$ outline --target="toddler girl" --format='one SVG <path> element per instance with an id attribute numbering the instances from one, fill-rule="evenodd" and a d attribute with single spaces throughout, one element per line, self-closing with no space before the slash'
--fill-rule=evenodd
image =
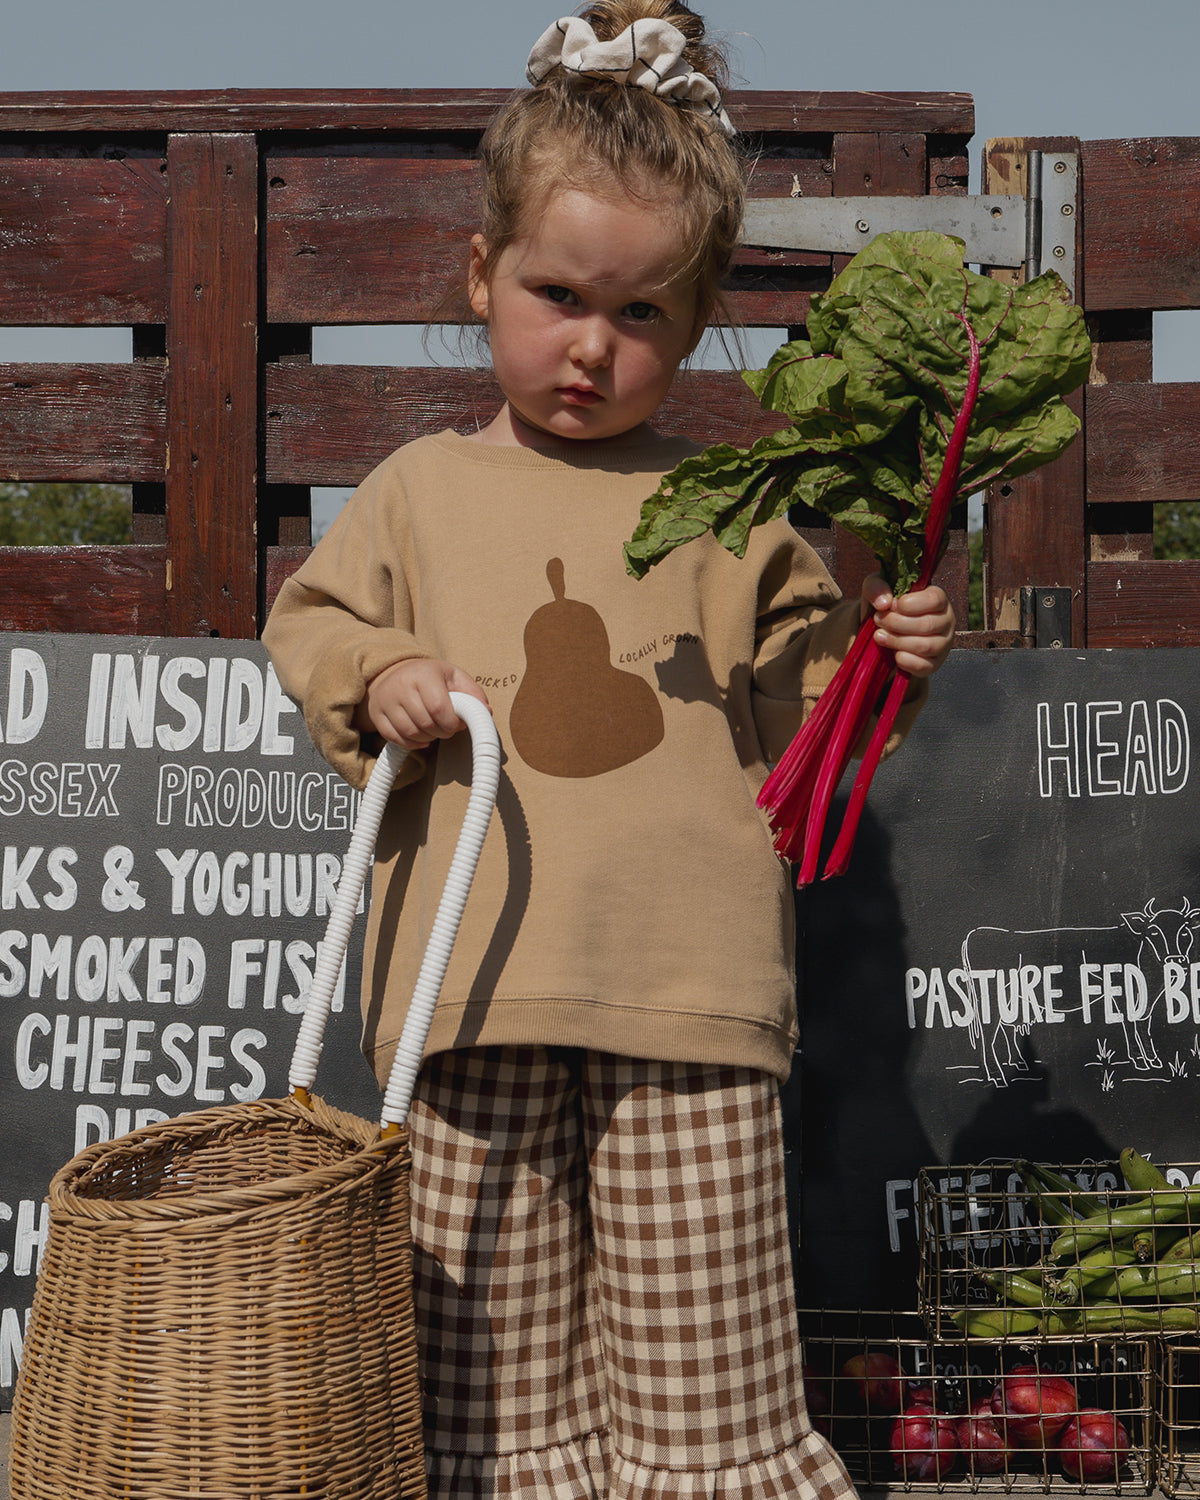
<path id="1" fill-rule="evenodd" d="M 413 1228 L 431 1494 L 438 1497 L 833 1497 L 851 1491 L 842 1465 L 805 1415 L 784 1199 L 777 1083 L 788 1075 L 796 1040 L 791 882 L 754 800 L 767 772 L 840 662 L 861 617 L 785 521 L 756 529 L 742 561 L 705 536 L 674 552 L 639 583 L 625 574 L 622 547 L 660 478 L 698 445 L 657 435 L 651 419 L 714 311 L 739 230 L 742 190 L 718 55 L 704 43 L 701 19 L 674 0 L 600 0 L 548 29 L 529 58 L 531 88 L 506 105 L 483 139 L 483 222 L 469 249 L 468 298 L 486 328 L 503 406 L 481 431 L 427 435 L 391 455 L 365 481 L 279 598 L 263 636 L 287 692 L 302 703 L 314 740 L 335 767 L 362 786 L 382 737 L 411 749 L 379 839 L 364 967 L 365 1050 L 385 1079 L 466 801 L 471 749 L 447 695 L 457 689 L 491 704 L 506 755 L 499 799 L 435 1016 L 411 1117 Z M 940 588 L 893 600 L 877 576 L 862 589 L 883 641 L 921 686 L 950 648 L 954 617 Z"/>

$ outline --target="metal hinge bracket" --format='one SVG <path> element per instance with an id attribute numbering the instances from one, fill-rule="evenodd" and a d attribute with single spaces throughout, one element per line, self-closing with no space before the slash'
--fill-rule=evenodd
<path id="1" fill-rule="evenodd" d="M 742 238 L 744 243 L 766 248 L 854 254 L 881 232 L 929 230 L 955 236 L 964 242 L 966 262 L 986 267 L 1024 269 L 1026 281 L 1050 269 L 1056 270 L 1073 293 L 1075 288 L 1075 241 L 1079 164 L 1078 154 L 1030 150 L 1027 155 L 1026 195 L 1007 195 L 750 199 L 747 203 Z"/>
<path id="2" fill-rule="evenodd" d="M 1022 586 L 1020 593 L 1020 635 L 1032 646 L 1040 648 L 1067 648 L 1071 647 L 1072 621 L 1072 590 L 1067 587 L 1040 586 Z"/>

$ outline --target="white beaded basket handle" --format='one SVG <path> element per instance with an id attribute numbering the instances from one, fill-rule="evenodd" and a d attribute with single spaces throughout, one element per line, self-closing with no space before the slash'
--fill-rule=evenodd
<path id="1" fill-rule="evenodd" d="M 466 723 L 472 739 L 472 790 L 387 1085 L 381 1117 L 382 1128 L 402 1126 L 406 1121 L 433 1014 L 496 799 L 501 761 L 499 739 L 489 710 L 477 699 L 455 691 L 449 696 L 460 718 Z M 289 1086 L 294 1093 L 307 1094 L 315 1080 L 327 1020 L 385 807 L 407 752 L 387 742 L 365 789 L 316 964 L 313 979 L 289 1069 Z"/>

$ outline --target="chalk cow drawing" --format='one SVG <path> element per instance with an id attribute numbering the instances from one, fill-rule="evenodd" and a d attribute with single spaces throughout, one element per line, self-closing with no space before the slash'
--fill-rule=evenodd
<path id="1" fill-rule="evenodd" d="M 1022 930 L 980 926 L 971 930 L 962 943 L 962 968 L 972 1003 L 968 1034 L 980 1058 L 986 1083 L 1005 1088 L 1014 1075 L 1030 1071 L 1018 1041 L 1040 1023 L 1055 1023 L 1082 1012 L 1089 1017 L 1095 1004 L 1112 1005 L 1124 1040 L 1125 1058 L 1116 1058 L 1141 1074 L 1151 1074 L 1163 1067 L 1154 1042 L 1152 1023 L 1164 993 L 1166 965 L 1190 966 L 1195 932 L 1200 928 L 1200 909 L 1184 898 L 1177 907 L 1157 909 L 1154 897 L 1141 910 L 1122 913 L 1119 922 L 1111 926 Z M 1081 986 L 1087 985 L 1087 995 L 1062 1005 L 1049 980 L 1044 958 L 1047 948 L 1067 938 L 1078 939 Z"/>

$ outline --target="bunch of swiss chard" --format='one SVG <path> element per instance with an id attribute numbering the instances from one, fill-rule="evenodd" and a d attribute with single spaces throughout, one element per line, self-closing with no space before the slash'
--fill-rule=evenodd
<path id="1" fill-rule="evenodd" d="M 1054 272 L 1015 287 L 978 275 L 964 265 L 962 242 L 940 234 L 895 232 L 876 237 L 811 304 L 806 340 L 785 343 L 765 369 L 742 374 L 765 408 L 787 416 L 789 424 L 746 449 L 721 444 L 680 463 L 643 506 L 640 524 L 625 548 L 627 569 L 638 578 L 675 547 L 709 530 L 736 555 L 744 556 L 752 528 L 802 504 L 823 512 L 869 544 L 896 595 L 927 586 L 943 550 L 951 508 L 986 485 L 1023 474 L 1059 455 L 1075 436 L 1079 423 L 1062 398 L 1086 379 L 1091 353 L 1081 311 Z M 845 872 L 865 797 L 910 681 L 874 639 L 874 619 L 868 616 L 832 682 L 763 787 L 758 804 L 768 812 L 778 853 L 799 862 L 798 885 L 816 879 L 821 839 L 830 804 L 852 752 L 877 714 L 824 876 Z"/>

